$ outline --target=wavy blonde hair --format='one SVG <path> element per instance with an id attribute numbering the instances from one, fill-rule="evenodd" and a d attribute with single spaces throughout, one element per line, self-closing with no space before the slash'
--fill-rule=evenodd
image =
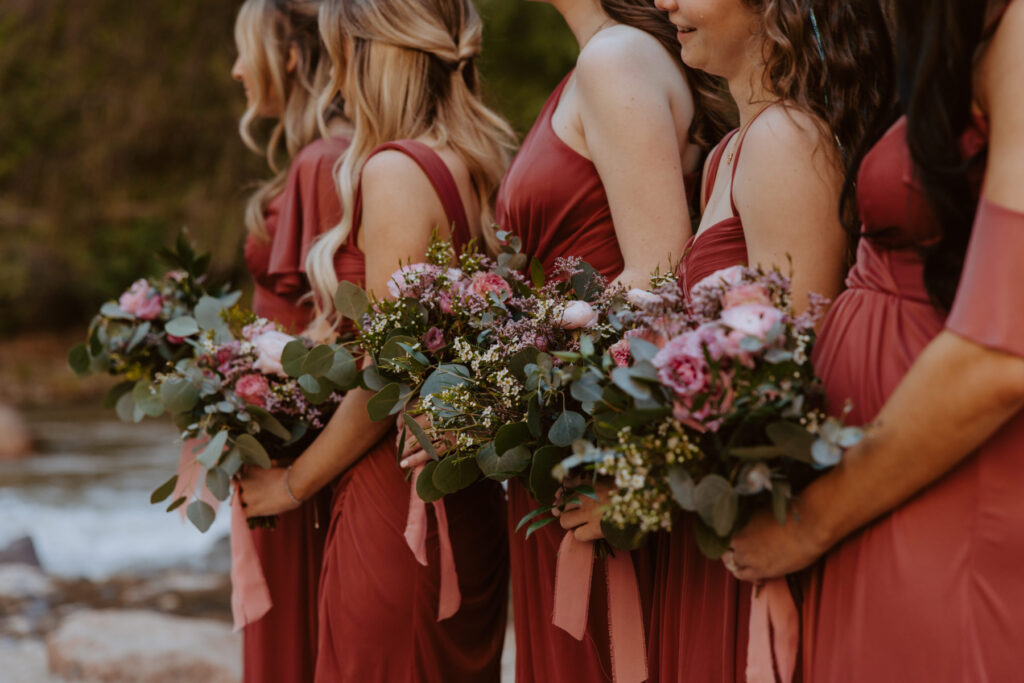
<path id="1" fill-rule="evenodd" d="M 330 80 L 328 60 L 324 57 L 317 25 L 320 0 L 246 0 L 239 11 L 235 26 L 235 40 L 240 55 L 257 77 L 250 104 L 239 121 L 239 133 L 247 147 L 265 156 L 273 177 L 258 184 L 247 202 L 244 220 L 248 231 L 262 241 L 268 241 L 265 214 L 269 202 L 283 190 L 291 160 L 298 151 L 320 136 L 318 96 Z M 270 101 L 280 102 L 283 109 L 264 147 L 257 141 L 254 129 L 261 109 Z M 297 65 L 289 72 L 288 64 L 293 46 L 297 54 Z"/>
<path id="2" fill-rule="evenodd" d="M 482 21 L 470 0 L 324 0 L 320 12 L 320 30 L 334 69 L 328 93 L 343 92 L 355 132 L 351 145 L 335 173 L 343 208 L 342 222 L 319 238 L 308 254 L 306 269 L 313 287 L 317 319 L 312 327 L 335 322 L 330 302 L 338 283 L 334 267 L 334 255 L 354 230 L 356 197 L 363 167 L 373 149 L 388 141 L 426 137 L 455 151 L 467 166 L 480 206 L 480 217 L 487 240 L 493 240 L 491 204 L 515 147 L 515 137 L 507 122 L 483 103 L 479 91 L 479 76 L 474 61 L 481 51 Z"/>

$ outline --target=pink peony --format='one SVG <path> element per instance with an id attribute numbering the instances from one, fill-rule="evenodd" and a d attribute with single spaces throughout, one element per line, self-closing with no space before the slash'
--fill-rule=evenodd
<path id="1" fill-rule="evenodd" d="M 424 334 L 423 338 L 424 348 L 428 351 L 434 352 L 445 346 L 445 338 L 442 330 L 436 327 L 432 327 Z"/>
<path id="2" fill-rule="evenodd" d="M 452 312 L 452 299 L 449 293 L 445 291 L 439 293 L 438 299 L 439 307 L 442 313 L 449 316 Z"/>
<path id="3" fill-rule="evenodd" d="M 256 336 L 252 341 L 258 355 L 257 361 L 253 364 L 253 368 L 264 374 L 275 374 L 283 377 L 286 376 L 281 365 L 281 358 L 284 347 L 294 339 L 290 336 L 275 330 L 271 330 Z"/>
<path id="4" fill-rule="evenodd" d="M 489 294 L 494 293 L 499 300 L 503 300 L 512 294 L 511 288 L 505 280 L 496 274 L 487 272 L 477 272 L 471 279 L 469 286 L 470 292 L 485 299 L 489 299 Z"/>
<path id="5" fill-rule="evenodd" d="M 743 304 L 723 311 L 720 318 L 722 323 L 737 332 L 745 336 L 751 336 L 761 340 L 765 338 L 773 326 L 783 321 L 784 313 L 776 308 L 759 304 Z"/>
<path id="6" fill-rule="evenodd" d="M 570 330 L 594 327 L 599 318 L 598 314 L 589 303 L 582 301 L 572 301 L 568 303 L 563 311 L 560 321 L 560 327 Z"/>
<path id="7" fill-rule="evenodd" d="M 679 399 L 691 399 L 696 394 L 707 389 L 710 382 L 710 376 L 699 334 L 695 332 L 687 332 L 669 341 L 658 353 L 652 361 L 658 370 L 659 380 L 673 390 Z"/>
<path id="8" fill-rule="evenodd" d="M 543 352 L 548 350 L 549 346 L 549 341 L 547 335 L 538 334 L 534 341 L 534 345 L 539 351 Z"/>
<path id="9" fill-rule="evenodd" d="M 119 305 L 122 310 L 140 319 L 151 320 L 159 316 L 162 310 L 163 304 L 162 297 L 154 290 L 150 286 L 147 280 L 139 278 L 119 299 Z"/>
<path id="10" fill-rule="evenodd" d="M 631 353 L 628 339 L 620 339 L 608 349 L 613 360 L 618 367 L 627 367 L 631 359 Z"/>
<path id="11" fill-rule="evenodd" d="M 744 305 L 751 304 L 766 306 L 771 306 L 772 302 L 766 289 L 758 284 L 748 283 L 736 286 L 726 291 L 722 298 L 722 304 L 725 309 L 733 308 Z"/>
<path id="12" fill-rule="evenodd" d="M 648 308 L 659 304 L 663 302 L 662 297 L 649 291 L 637 288 L 633 288 L 627 294 L 627 299 L 630 304 L 639 308 Z"/>
<path id="13" fill-rule="evenodd" d="M 238 379 L 235 384 L 235 393 L 247 404 L 266 408 L 266 400 L 269 393 L 269 385 L 265 376 L 253 373 L 245 375 Z"/>

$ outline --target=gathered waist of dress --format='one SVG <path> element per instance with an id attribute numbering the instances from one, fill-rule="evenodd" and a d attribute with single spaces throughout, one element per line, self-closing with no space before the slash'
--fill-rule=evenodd
<path id="1" fill-rule="evenodd" d="M 887 249 L 877 246 L 867 239 L 861 239 L 858 247 L 856 263 L 846 278 L 846 286 L 848 290 L 865 290 L 895 297 L 907 301 L 932 306 L 932 302 L 924 283 L 924 262 L 919 252 L 915 248 Z"/>

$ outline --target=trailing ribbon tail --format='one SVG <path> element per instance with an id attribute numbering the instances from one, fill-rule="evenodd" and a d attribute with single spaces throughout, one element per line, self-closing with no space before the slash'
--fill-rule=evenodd
<path id="1" fill-rule="evenodd" d="M 247 625 L 259 620 L 270 610 L 273 605 L 269 590 L 246 517 L 236 493 L 231 499 L 231 530 L 230 535 L 231 557 L 231 601 L 235 632 L 239 631 Z"/>
<path id="2" fill-rule="evenodd" d="M 748 650 L 747 683 L 776 683 L 776 672 L 781 683 L 791 683 L 794 678 L 799 640 L 799 615 L 785 578 L 771 579 L 759 588 L 755 587 L 751 604 L 750 631 Z"/>
<path id="3" fill-rule="evenodd" d="M 461 605 L 461 594 L 458 583 L 458 578 L 450 536 L 446 510 L 442 499 L 433 502 L 440 549 L 440 581 L 438 615 L 438 622 L 446 619 L 457 613 Z M 419 563 L 425 567 L 428 563 L 426 544 L 428 527 L 427 523 L 426 504 L 416 493 L 416 481 L 423 469 L 422 465 L 414 469 L 411 484 L 409 508 L 404 536 L 410 549 Z"/>

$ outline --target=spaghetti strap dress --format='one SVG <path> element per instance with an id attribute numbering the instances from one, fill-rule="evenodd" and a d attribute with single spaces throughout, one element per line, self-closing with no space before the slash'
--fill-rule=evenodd
<path id="1" fill-rule="evenodd" d="M 251 534 L 273 606 L 263 617 L 246 625 L 243 631 L 243 667 L 245 683 L 305 683 L 312 679 L 316 656 L 317 632 L 317 594 L 330 509 L 330 491 L 325 491 L 304 502 L 298 509 L 280 515 L 275 530 L 255 529 Z M 332 167 L 349 146 L 349 138 L 321 138 L 304 147 L 294 158 L 282 192 L 272 199 L 265 212 L 268 241 L 248 235 L 245 245 L 245 260 L 255 282 L 253 309 L 256 314 L 276 322 L 292 332 L 299 332 L 310 322 L 312 308 L 299 299 L 311 289 L 304 273 L 305 256 L 316 237 L 340 222 L 342 212 L 334 187 Z M 353 261 L 351 254 L 340 252 L 337 260 L 343 272 L 352 271 L 362 280 L 362 259 Z"/>
<path id="2" fill-rule="evenodd" d="M 736 580 L 720 562 L 707 559 L 698 549 L 691 519 L 683 513 L 676 517 L 672 532 L 655 536 L 655 589 L 650 641 L 650 657 L 654 673 L 650 681 L 728 683 L 745 680 L 750 589 Z M 742 221 L 732 200 L 730 183 L 731 216 L 706 228 L 690 238 L 677 274 L 682 288 L 687 295 L 695 284 L 720 269 L 747 264 L 748 259 Z M 705 204 L 709 200 L 719 174 L 725 150 L 739 131 L 732 131 L 710 155 L 704 193 Z M 740 138 L 733 156 L 732 174 L 734 178 L 743 142 Z"/>
<path id="3" fill-rule="evenodd" d="M 1024 641 L 1024 501 L 1019 488 L 1024 476 L 1024 413 L 1019 413 L 950 472 L 901 505 L 836 545 L 812 573 L 803 610 L 803 680 L 842 683 L 860 681 L 998 682 L 1023 680 L 1021 646 Z M 832 407 L 852 400 L 851 424 L 871 422 L 929 341 L 945 329 L 984 346 L 1024 357 L 1024 271 L 1018 262 L 1024 251 L 1024 215 L 980 199 L 956 301 L 949 315 L 934 306 L 923 281 L 922 247 L 934 242 L 941 229 L 915 173 L 906 137 L 907 119 L 900 119 L 865 157 L 859 173 L 858 202 L 864 230 L 846 290 L 834 303 L 818 341 L 814 359 Z M 960 142 L 965 160 L 987 148 L 987 123 L 978 115 Z M 983 177 L 972 178 L 979 196 Z"/>
<path id="4" fill-rule="evenodd" d="M 408 547 L 404 534 L 409 510 L 410 484 L 398 464 L 393 430 L 343 474 L 335 490 L 320 587 L 320 628 L 316 680 L 325 683 L 381 683 L 498 682 L 507 615 L 508 560 L 505 507 L 500 484 L 486 479 L 444 499 L 450 536 L 457 572 L 462 605 L 454 615 L 439 622 L 440 548 L 436 518 L 429 515 L 426 547 L 429 564 L 422 566 Z M 372 153 L 396 150 L 414 159 L 431 181 L 452 224 L 452 240 L 457 251 L 470 240 L 470 228 L 456 184 L 447 166 L 433 150 L 418 141 L 406 140 L 384 144 Z M 355 230 L 348 239 L 348 247 L 357 251 Z M 360 207 L 357 203 L 355 225 L 359 224 Z"/>

